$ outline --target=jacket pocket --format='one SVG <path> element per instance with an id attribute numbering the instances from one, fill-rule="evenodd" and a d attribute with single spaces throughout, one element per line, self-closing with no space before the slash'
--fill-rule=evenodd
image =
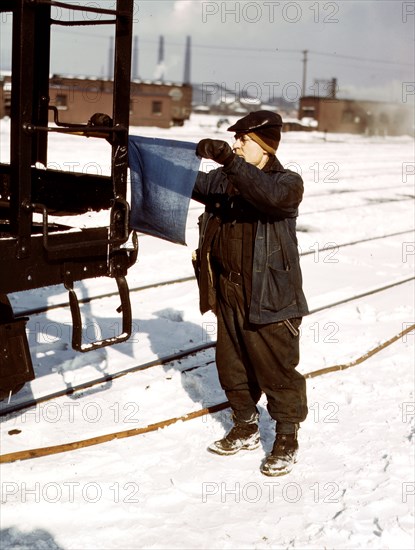
<path id="1" fill-rule="evenodd" d="M 266 309 L 274 311 L 279 311 L 295 303 L 296 300 L 295 287 L 292 280 L 292 274 L 290 269 L 286 270 L 275 269 L 270 266 L 269 265 L 263 287 L 262 302 L 262 306 Z"/>

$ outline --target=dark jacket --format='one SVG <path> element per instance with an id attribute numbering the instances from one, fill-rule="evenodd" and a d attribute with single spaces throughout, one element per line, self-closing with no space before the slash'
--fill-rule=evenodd
<path id="1" fill-rule="evenodd" d="M 273 156 L 262 171 L 247 163 L 242 158 L 236 157 L 229 165 L 207 173 L 199 172 L 192 197 L 206 205 L 205 213 L 199 218 L 200 234 L 196 272 L 198 276 L 200 291 L 200 308 L 202 313 L 214 308 L 214 299 L 216 280 L 210 261 L 210 248 L 216 229 L 220 223 L 219 205 L 221 196 L 226 195 L 230 184 L 234 187 L 239 195 L 258 215 L 252 266 L 252 294 L 249 306 L 249 321 L 256 324 L 272 323 L 295 317 L 301 317 L 309 313 L 302 288 L 302 280 L 296 234 L 296 219 L 303 194 L 303 180 L 297 173 L 284 169 L 278 160 Z"/>

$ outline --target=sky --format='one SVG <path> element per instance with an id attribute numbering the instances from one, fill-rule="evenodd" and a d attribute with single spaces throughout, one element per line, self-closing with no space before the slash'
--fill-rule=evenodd
<path id="1" fill-rule="evenodd" d="M 346 97 L 408 102 L 414 99 L 414 38 L 415 2 L 394 0 L 286 1 L 266 1 L 136 0 L 134 6 L 134 36 L 138 37 L 138 76 L 142 79 L 156 79 L 161 73 L 166 81 L 182 82 L 183 78 L 186 37 L 191 36 L 191 82 L 203 85 L 207 95 L 220 85 L 243 96 L 249 95 L 262 100 L 280 96 L 294 102 L 298 100 L 303 88 L 303 52 L 307 50 L 306 94 L 327 93 L 326 81 L 337 78 L 339 96 Z M 112 26 L 64 27 L 56 25 L 53 29 L 51 73 L 107 77 L 112 31 Z M 10 69 L 11 14 L 1 14 L 1 70 Z M 78 0 L 75 4 L 113 8 L 116 0 Z M 165 54 L 163 67 L 158 66 L 158 45 L 160 36 L 164 37 Z M 61 20 L 73 18 L 66 9 L 54 8 L 55 19 Z M 80 11 L 77 16 L 83 20 L 100 17 Z"/>

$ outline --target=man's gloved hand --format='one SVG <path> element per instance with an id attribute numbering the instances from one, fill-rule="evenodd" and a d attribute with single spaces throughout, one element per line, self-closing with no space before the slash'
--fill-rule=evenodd
<path id="1" fill-rule="evenodd" d="M 196 156 L 204 158 L 211 159 L 219 164 L 226 165 L 230 163 L 233 159 L 235 155 L 227 142 L 221 140 L 203 139 L 198 144 L 196 150 Z"/>

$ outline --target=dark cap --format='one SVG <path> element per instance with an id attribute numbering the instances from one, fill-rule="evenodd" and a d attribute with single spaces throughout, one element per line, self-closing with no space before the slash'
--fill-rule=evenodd
<path id="1" fill-rule="evenodd" d="M 279 144 L 281 137 L 282 117 L 277 113 L 265 110 L 259 110 L 261 111 L 252 112 L 247 115 L 236 122 L 235 124 L 228 128 L 228 131 L 233 131 L 237 134 L 247 134 L 255 141 L 266 151 L 269 153 L 274 154 Z"/>
<path id="2" fill-rule="evenodd" d="M 232 126 L 228 128 L 228 131 L 233 131 L 236 133 L 245 133 L 254 132 L 257 130 L 273 127 L 282 127 L 282 117 L 277 113 L 265 110 L 260 110 L 258 111 L 249 113 L 249 114 L 239 120 Z"/>

